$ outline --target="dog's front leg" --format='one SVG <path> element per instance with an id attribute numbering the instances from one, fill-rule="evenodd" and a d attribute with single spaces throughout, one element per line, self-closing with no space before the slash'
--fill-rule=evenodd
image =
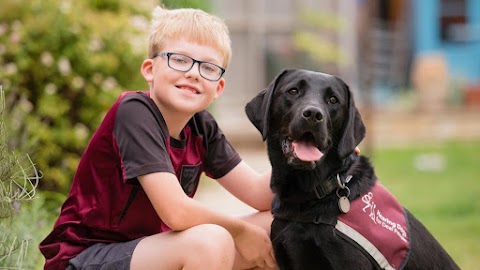
<path id="1" fill-rule="evenodd" d="M 293 269 L 289 264 L 289 258 L 284 245 L 283 243 L 285 242 L 284 235 L 282 235 L 278 232 L 282 232 L 284 228 L 284 226 L 278 223 L 284 223 L 275 219 L 272 223 L 271 230 L 271 239 L 274 251 L 275 258 L 277 262 L 277 264 L 280 270 L 286 270 Z"/>

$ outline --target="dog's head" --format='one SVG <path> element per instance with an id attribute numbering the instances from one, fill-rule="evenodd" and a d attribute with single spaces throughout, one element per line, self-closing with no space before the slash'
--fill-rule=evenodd
<path id="1" fill-rule="evenodd" d="M 269 146 L 273 142 L 283 153 L 289 165 L 299 169 L 314 169 L 326 154 L 335 155 L 342 160 L 350 155 L 365 136 L 365 127 L 358 111 L 354 104 L 352 94 L 346 84 L 340 79 L 331 75 L 312 71 L 297 69 L 290 69 L 282 72 L 263 90 L 246 105 L 246 112 L 249 119 L 260 132 L 264 140 L 269 140 Z"/>

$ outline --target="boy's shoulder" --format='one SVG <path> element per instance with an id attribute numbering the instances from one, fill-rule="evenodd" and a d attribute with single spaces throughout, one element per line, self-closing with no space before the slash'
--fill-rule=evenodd
<path id="1" fill-rule="evenodd" d="M 138 99 L 143 100 L 150 99 L 150 95 L 149 91 L 135 90 L 137 91 L 126 91 L 121 93 L 118 98 L 117 101 L 123 101 L 127 99 Z"/>
<path id="2" fill-rule="evenodd" d="M 216 120 L 212 113 L 211 114 L 208 110 L 204 110 L 197 113 L 193 116 L 192 121 L 195 126 L 200 129 L 200 133 L 207 134 L 205 135 L 217 133 L 221 130 L 220 129 Z"/>
<path id="3" fill-rule="evenodd" d="M 122 92 L 117 99 L 115 103 L 118 106 L 122 107 L 123 109 L 128 111 L 128 110 L 132 109 L 132 105 L 134 108 L 138 108 L 138 104 L 142 104 L 141 107 L 145 106 L 150 108 L 150 111 L 158 111 L 152 108 L 156 107 L 156 105 L 154 101 L 150 98 L 150 94 L 149 91 L 143 91 L 137 90 L 139 91 L 130 91 Z M 128 103 L 129 104 L 128 106 L 124 105 Z"/>

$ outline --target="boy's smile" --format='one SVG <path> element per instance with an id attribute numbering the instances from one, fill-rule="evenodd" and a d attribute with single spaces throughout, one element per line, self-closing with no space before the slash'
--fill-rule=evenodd
<path id="1" fill-rule="evenodd" d="M 195 95 L 199 95 L 200 93 L 200 92 L 197 87 L 196 87 L 192 85 L 182 84 L 183 85 L 178 85 L 176 86 L 187 93 L 185 94 Z"/>

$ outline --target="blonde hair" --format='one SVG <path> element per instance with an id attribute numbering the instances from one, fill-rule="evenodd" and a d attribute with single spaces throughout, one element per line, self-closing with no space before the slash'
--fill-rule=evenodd
<path id="1" fill-rule="evenodd" d="M 181 9 L 174 9 L 170 10 L 157 6 L 152 13 L 152 26 L 149 41 L 149 47 L 148 56 L 151 58 L 164 47 L 169 38 L 177 38 L 184 37 L 188 40 L 199 44 L 212 46 L 220 51 L 224 58 L 223 66 L 226 70 L 231 58 L 231 43 L 228 28 L 222 19 L 198 9 L 185 8 Z"/>

